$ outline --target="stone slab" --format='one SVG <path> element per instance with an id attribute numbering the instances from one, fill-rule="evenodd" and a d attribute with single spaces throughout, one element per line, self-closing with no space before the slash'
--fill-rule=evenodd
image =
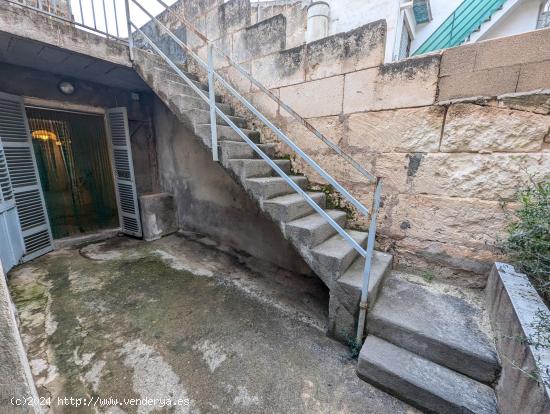
<path id="1" fill-rule="evenodd" d="M 438 152 L 445 111 L 443 107 L 432 106 L 419 108 L 367 112 L 350 115 L 348 122 L 348 144 L 363 151 L 372 152 Z"/>
<path id="2" fill-rule="evenodd" d="M 497 356 L 491 340 L 480 328 L 483 311 L 465 300 L 451 295 L 432 292 L 416 284 L 391 276 L 386 281 L 376 304 L 368 316 L 367 324 L 370 333 L 430 360 L 482 382 L 490 383 L 498 376 L 499 366 Z"/>
<path id="3" fill-rule="evenodd" d="M 546 61 L 534 63 L 530 63 L 522 66 L 521 69 L 517 88 L 517 92 L 524 92 L 550 88 L 550 60 L 546 60 Z"/>
<path id="4" fill-rule="evenodd" d="M 341 114 L 342 110 L 344 76 L 336 76 L 329 78 L 323 79 L 286 87 L 280 89 L 280 99 L 284 102 L 304 118 L 318 117 Z M 285 113 L 283 116 L 290 116 Z"/>
<path id="5" fill-rule="evenodd" d="M 361 349 L 357 372 L 361 378 L 402 399 L 428 412 L 441 413 L 461 413 L 498 414 L 493 390 L 489 387 L 418 356 L 370 334 Z"/>
<path id="6" fill-rule="evenodd" d="M 447 113 L 441 146 L 441 152 L 536 152 L 542 149 L 543 140 L 550 133 L 550 117 L 523 111 L 470 104 L 451 105 Z"/>
<path id="7" fill-rule="evenodd" d="M 499 67 L 471 72 L 465 72 L 441 77 L 439 83 L 438 101 L 444 101 L 468 97 L 485 96 L 491 97 L 516 91 L 520 73 L 520 65 L 514 66 Z"/>
<path id="8" fill-rule="evenodd" d="M 487 305 L 495 331 L 497 348 L 502 362 L 502 372 L 496 388 L 496 393 L 501 414 L 513 414 L 520 413 L 541 414 L 550 412 L 550 380 L 548 374 L 550 367 L 550 349 L 546 346 L 535 346 L 533 341 L 538 335 L 536 328 L 543 320 L 550 321 L 550 312 L 526 276 L 516 271 L 513 266 L 502 263 L 495 263 L 490 275 L 486 292 Z"/>
<path id="9" fill-rule="evenodd" d="M 344 101 L 343 112 L 347 114 L 352 113 L 373 110 L 379 110 L 411 107 L 432 105 L 435 101 L 437 93 L 440 58 L 439 54 L 407 59 L 403 61 L 382 65 L 377 68 L 368 69 L 350 73 L 345 75 Z"/>

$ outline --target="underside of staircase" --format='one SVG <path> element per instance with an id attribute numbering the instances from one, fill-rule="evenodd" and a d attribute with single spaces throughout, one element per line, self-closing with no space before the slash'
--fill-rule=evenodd
<path id="1" fill-rule="evenodd" d="M 355 339 L 365 260 L 335 229 L 280 177 L 255 152 L 237 133 L 222 120 L 218 118 L 217 127 L 220 163 L 245 190 L 266 216 L 277 224 L 285 238 L 292 244 L 312 270 L 330 290 L 329 318 L 328 335 L 345 342 L 351 342 Z M 162 101 L 197 137 L 207 149 L 211 151 L 210 114 L 208 104 L 195 93 L 176 72 L 152 54 L 137 50 L 134 63 L 137 71 Z M 263 144 L 260 133 L 251 130 L 244 118 L 235 115 L 233 109 L 222 101 L 221 96 L 216 96 L 217 106 L 267 155 L 304 190 L 308 190 L 309 184 L 307 177 L 291 174 L 291 161 L 277 157 L 275 144 Z M 366 247 L 368 232 L 346 229 L 347 215 L 344 211 L 326 209 L 326 194 L 322 192 L 307 191 L 311 198 L 320 206 L 362 246 Z M 369 293 L 370 300 L 374 299 L 384 277 L 390 272 L 392 265 L 392 255 L 375 251 Z M 184 72 L 206 94 L 209 87 L 200 83 L 196 75 Z"/>
<path id="2" fill-rule="evenodd" d="M 428 412 L 443 413 L 498 413 L 492 386 L 499 375 L 499 364 L 491 338 L 479 328 L 478 316 L 484 311 L 460 297 L 432 291 L 392 270 L 393 256 L 375 250 L 369 288 L 368 335 L 359 356 L 358 375 L 365 380 Z M 330 290 L 328 334 L 341 341 L 350 342 L 355 338 L 365 260 L 334 228 L 262 160 L 248 144 L 222 120 L 218 119 L 219 160 L 228 173 L 240 184 L 267 217 L 276 223 L 284 236 L 300 254 L 313 271 Z M 195 135 L 211 152 L 210 108 L 175 71 L 151 53 L 135 50 L 134 68 L 162 101 Z M 292 174 L 291 161 L 277 157 L 275 144 L 264 144 L 260 133 L 252 130 L 245 119 L 236 115 L 230 105 L 224 103 L 220 96 L 216 96 L 217 106 L 299 186 L 362 246 L 367 244 L 367 233 L 346 228 L 347 216 L 345 212 L 326 208 L 326 194 L 309 190 L 307 177 Z M 208 89 L 195 74 L 184 72 L 205 93 Z"/>

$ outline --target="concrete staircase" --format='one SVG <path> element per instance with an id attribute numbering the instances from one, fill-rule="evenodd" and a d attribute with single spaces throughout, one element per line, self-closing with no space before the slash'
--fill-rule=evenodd
<path id="1" fill-rule="evenodd" d="M 486 334 L 479 330 L 476 318 L 483 311 L 458 298 L 433 292 L 392 274 L 392 255 L 375 251 L 369 291 L 368 335 L 360 354 L 357 373 L 360 377 L 426 411 L 440 413 L 497 413 L 495 398 L 491 385 L 499 373 L 499 364 L 492 344 Z M 351 342 L 355 335 L 365 260 L 298 194 L 228 126 L 219 118 L 218 123 L 219 155 L 221 164 L 255 201 L 263 213 L 277 224 L 283 234 L 330 290 L 328 334 L 342 341 Z M 176 73 L 153 55 L 136 50 L 135 68 L 160 98 L 210 151 L 211 143 L 208 105 L 193 92 Z M 244 133 L 268 155 L 305 191 L 310 185 L 306 177 L 292 174 L 291 161 L 277 158 L 275 144 L 262 144 L 261 134 L 250 129 L 246 120 L 235 115 L 231 107 L 217 97 L 218 105 Z M 338 223 L 345 228 L 348 216 L 343 211 L 326 209 L 326 194 L 309 191 L 309 195 Z M 368 233 L 346 229 L 360 245 L 366 246 Z M 208 88 L 199 82 L 195 74 L 186 74 L 205 93 Z"/>
<path id="2" fill-rule="evenodd" d="M 494 345 L 488 335 L 480 329 L 483 310 L 467 299 L 431 290 L 397 276 L 393 275 L 386 279 L 378 300 L 368 316 L 368 335 L 359 356 L 358 375 L 365 380 L 428 412 L 445 413 L 497 413 L 494 391 L 491 386 L 497 379 L 500 368 Z"/>
<path id="3" fill-rule="evenodd" d="M 344 342 L 354 341 L 355 335 L 365 259 L 342 237 L 298 194 L 260 158 L 248 144 L 229 126 L 222 119 L 218 119 L 218 138 L 220 163 L 247 192 L 264 214 L 276 223 L 285 237 L 301 255 L 310 267 L 322 280 L 330 290 L 329 321 L 328 334 Z M 134 63 L 137 71 L 164 103 L 169 107 L 179 120 L 190 128 L 205 147 L 211 150 L 210 114 L 207 105 L 174 71 L 152 54 L 136 50 Z M 309 181 L 305 176 L 292 175 L 290 160 L 277 159 L 275 144 L 261 144 L 261 134 L 250 129 L 245 119 L 234 115 L 233 109 L 222 102 L 221 97 L 216 97 L 218 105 L 245 134 L 265 153 L 304 190 L 309 190 Z M 375 252 L 370 287 L 370 304 L 374 301 L 383 279 L 391 270 L 393 256 L 380 252 Z M 345 228 L 347 217 L 344 211 L 326 209 L 326 194 L 309 191 L 309 195 L 338 223 Z M 366 246 L 368 233 L 347 229 L 348 233 L 362 246 Z M 194 74 L 185 73 L 203 91 L 208 92 L 207 86 L 200 83 Z"/>

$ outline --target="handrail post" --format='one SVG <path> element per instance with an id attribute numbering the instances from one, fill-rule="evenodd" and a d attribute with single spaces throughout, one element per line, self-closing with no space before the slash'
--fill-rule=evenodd
<path id="1" fill-rule="evenodd" d="M 217 125 L 216 104 L 215 97 L 214 74 L 214 60 L 213 45 L 210 41 L 207 46 L 208 60 L 208 76 L 209 98 L 210 113 L 211 135 L 211 141 L 213 160 L 218 162 L 219 158 L 218 156 L 217 129 Z"/>
<path id="2" fill-rule="evenodd" d="M 372 267 L 375 240 L 377 224 L 377 217 L 379 210 L 381 201 L 382 183 L 381 178 L 377 178 L 376 187 L 374 196 L 373 205 L 371 212 L 371 217 L 368 234 L 367 248 L 366 252 L 360 305 L 358 322 L 356 340 L 356 345 L 361 345 L 362 343 L 368 304 L 368 292 L 370 280 L 370 275 Z"/>
<path id="3" fill-rule="evenodd" d="M 132 24 L 131 20 L 130 11 L 129 0 L 125 0 L 125 4 L 128 33 L 128 39 L 129 49 L 130 59 L 133 63 L 134 58 L 133 47 L 134 47 L 132 33 Z"/>

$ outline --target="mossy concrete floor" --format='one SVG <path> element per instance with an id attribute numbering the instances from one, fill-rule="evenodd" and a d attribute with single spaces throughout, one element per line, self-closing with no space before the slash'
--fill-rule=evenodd
<path id="1" fill-rule="evenodd" d="M 326 337 L 324 330 L 327 291 L 316 279 L 293 275 L 222 248 L 205 237 L 176 235 L 151 243 L 120 237 L 78 248 L 60 250 L 13 270 L 9 278 L 10 288 L 20 316 L 23 339 L 40 396 L 52 398 L 49 410 L 54 413 L 148 413 L 152 412 L 207 413 L 409 413 L 416 412 L 401 402 L 358 379 L 348 348 Z M 127 403 L 124 398 L 169 400 L 180 405 L 171 408 L 146 405 L 144 401 Z M 84 398 L 96 406 L 60 406 L 58 397 Z M 119 402 L 97 400 L 117 397 Z"/>

